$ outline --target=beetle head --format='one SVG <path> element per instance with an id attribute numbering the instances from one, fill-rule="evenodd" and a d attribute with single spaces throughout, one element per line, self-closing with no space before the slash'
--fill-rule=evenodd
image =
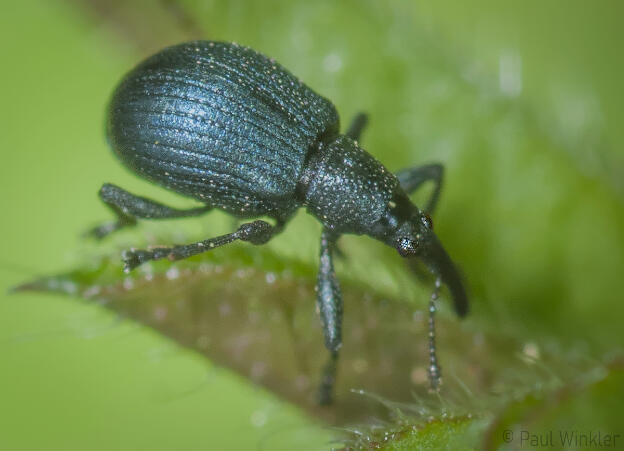
<path id="1" fill-rule="evenodd" d="M 429 215 L 421 211 L 417 207 L 410 203 L 410 213 L 408 217 L 404 214 L 405 220 L 399 224 L 388 244 L 396 248 L 398 252 L 402 257 L 410 259 L 416 258 L 421 261 L 435 277 L 439 277 L 448 288 L 452 296 L 456 312 L 460 316 L 465 316 L 468 310 L 468 301 L 462 279 L 456 267 L 433 231 L 433 223 Z"/>
<path id="2" fill-rule="evenodd" d="M 407 221 L 398 229 L 395 240 L 395 248 L 402 257 L 413 257 L 418 256 L 422 253 L 423 247 L 427 245 L 433 234 L 433 223 L 429 215 L 421 212 L 416 207 L 409 221 Z"/>

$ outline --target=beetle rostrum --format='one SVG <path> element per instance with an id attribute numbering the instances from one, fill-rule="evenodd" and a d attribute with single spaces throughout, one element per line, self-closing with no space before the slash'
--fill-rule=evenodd
<path id="1" fill-rule="evenodd" d="M 204 207 L 181 210 L 130 193 L 112 184 L 103 184 L 99 196 L 116 214 L 116 221 L 101 224 L 90 232 L 98 239 L 124 227 L 135 225 L 138 219 L 158 219 L 197 216 L 217 207 L 239 218 L 252 219 L 263 215 L 275 220 L 274 225 L 260 219 L 245 223 L 232 233 L 191 244 L 145 250 L 129 250 L 124 253 L 125 269 L 129 271 L 147 261 L 165 258 L 177 261 L 239 240 L 257 244 L 265 243 L 282 230 L 298 208 L 303 207 L 322 223 L 320 263 L 317 281 L 317 305 L 330 358 L 321 382 L 320 401 L 328 404 L 331 400 L 339 348 L 341 344 L 342 302 L 339 284 L 334 272 L 333 259 L 337 239 L 344 234 L 368 235 L 396 249 L 403 258 L 419 258 L 437 278 L 449 288 L 458 316 L 467 314 L 467 298 L 459 273 L 434 233 L 430 217 L 439 197 L 443 171 L 442 165 L 434 164 L 403 170 L 394 174 L 357 144 L 367 120 L 365 115 L 359 114 L 345 134 L 340 134 L 338 113 L 332 103 L 310 89 L 275 61 L 247 47 L 225 42 L 194 41 L 167 48 L 146 59 L 124 77 L 113 94 L 107 117 L 107 136 L 114 152 L 125 165 L 140 176 L 165 188 L 200 201 Z M 420 210 L 407 196 L 431 179 L 435 187 L 426 209 Z M 439 371 L 436 363 L 430 374 L 436 378 Z M 435 350 L 432 346 L 432 367 L 435 362 Z"/>

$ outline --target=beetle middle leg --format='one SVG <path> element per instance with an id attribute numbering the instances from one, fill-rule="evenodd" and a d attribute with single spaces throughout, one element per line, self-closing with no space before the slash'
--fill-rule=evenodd
<path id="1" fill-rule="evenodd" d="M 116 221 L 107 222 L 90 230 L 87 234 L 100 240 L 109 234 L 122 228 L 136 225 L 138 219 L 164 219 L 177 218 L 201 215 L 211 209 L 210 207 L 199 207 L 188 209 L 177 209 L 169 207 L 152 200 L 132 194 L 115 185 L 106 183 L 102 186 L 99 192 L 100 199 L 114 212 L 117 217 Z"/>
<path id="2" fill-rule="evenodd" d="M 138 266 L 148 261 L 158 260 L 166 258 L 170 260 L 180 260 L 215 249 L 238 240 L 242 241 L 246 241 L 256 245 L 263 244 L 269 241 L 272 237 L 283 229 L 284 221 L 279 220 L 275 226 L 261 220 L 257 220 L 252 222 L 242 224 L 235 232 L 209 239 L 185 245 L 178 245 L 170 247 L 156 247 L 152 249 L 144 250 L 132 249 L 123 253 L 124 265 L 124 271 L 128 272 Z"/>
<path id="3" fill-rule="evenodd" d="M 317 283 L 317 305 L 323 329 L 326 348 L 330 351 L 330 359 L 323 372 L 319 393 L 319 402 L 326 405 L 331 403 L 334 388 L 338 355 L 338 351 L 342 343 L 341 329 L 342 325 L 343 303 L 339 283 L 335 275 L 333 263 L 333 254 L 337 237 L 324 229 L 321 236 L 320 262 Z"/>

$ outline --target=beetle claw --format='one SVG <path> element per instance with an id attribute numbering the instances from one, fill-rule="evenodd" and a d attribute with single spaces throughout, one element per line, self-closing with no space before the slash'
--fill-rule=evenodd
<path id="1" fill-rule="evenodd" d="M 124 264 L 124 272 L 128 273 L 138 266 L 153 258 L 152 252 L 143 250 L 127 250 L 122 253 L 122 257 Z"/>

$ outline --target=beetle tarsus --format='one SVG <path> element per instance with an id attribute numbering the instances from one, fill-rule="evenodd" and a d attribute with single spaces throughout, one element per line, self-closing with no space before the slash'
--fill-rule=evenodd
<path id="1" fill-rule="evenodd" d="M 429 362 L 428 372 L 430 387 L 430 391 L 435 392 L 439 391 L 441 382 L 441 369 L 438 362 L 436 344 L 435 324 L 436 302 L 438 298 L 441 286 L 441 279 L 437 276 L 435 283 L 435 287 L 429 301 L 428 334 Z"/>
<path id="2" fill-rule="evenodd" d="M 329 359 L 323 370 L 318 390 L 318 403 L 324 406 L 331 405 L 334 400 L 334 395 L 336 378 L 338 355 L 338 351 L 332 351 L 330 355 Z"/>
<path id="3" fill-rule="evenodd" d="M 124 264 L 124 272 L 128 273 L 134 269 L 147 261 L 154 259 L 153 252 L 144 250 L 136 250 L 127 250 L 122 253 L 122 257 Z"/>

